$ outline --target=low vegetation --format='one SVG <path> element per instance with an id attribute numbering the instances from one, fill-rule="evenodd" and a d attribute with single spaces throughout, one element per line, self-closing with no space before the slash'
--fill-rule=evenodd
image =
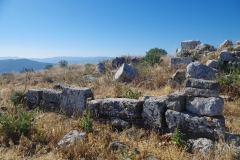
<path id="1" fill-rule="evenodd" d="M 150 50 L 140 63 L 133 65 L 138 69 L 139 74 L 132 82 L 126 83 L 121 83 L 113 81 L 112 69 L 109 61 L 103 61 L 106 68 L 106 73 L 97 73 L 95 70 L 95 65 L 88 64 L 84 65 L 69 65 L 64 61 L 60 61 L 58 66 L 53 66 L 41 71 L 33 72 L 25 72 L 17 74 L 0 75 L 0 86 L 1 86 L 0 99 L 0 159 L 83 159 L 87 160 L 96 159 L 144 159 L 153 156 L 159 159 L 184 160 L 191 159 L 214 159 L 218 160 L 229 159 L 238 159 L 232 153 L 230 149 L 217 149 L 206 157 L 201 157 L 199 153 L 190 154 L 185 146 L 184 133 L 177 128 L 175 130 L 173 136 L 163 135 L 157 135 L 154 131 L 141 129 L 133 125 L 134 137 L 129 137 L 129 130 L 127 129 L 120 132 L 112 129 L 108 122 L 94 119 L 90 117 L 89 110 L 81 117 L 69 117 L 62 113 L 46 112 L 38 109 L 30 110 L 27 108 L 24 90 L 39 88 L 52 88 L 54 84 L 61 84 L 78 87 L 89 87 L 93 91 L 95 99 L 99 98 L 120 97 L 125 98 L 140 99 L 143 95 L 158 96 L 180 91 L 181 87 L 174 88 L 165 81 L 172 76 L 176 70 L 169 67 L 169 58 L 164 50 L 156 48 Z M 229 99 L 225 100 L 225 107 L 223 113 L 226 120 L 226 130 L 236 134 L 240 134 L 239 122 L 240 124 L 239 94 L 231 94 L 232 88 L 227 89 L 224 87 L 236 87 L 235 93 L 239 92 L 238 82 L 235 78 L 239 73 L 237 68 L 225 68 L 226 66 L 221 70 L 223 76 L 218 78 L 221 84 L 221 94 L 228 95 L 234 95 Z M 64 135 L 68 133 L 72 128 L 87 133 L 86 141 L 82 144 L 68 147 L 59 147 L 57 143 Z M 109 148 L 110 142 L 118 141 L 129 147 L 114 151 Z M 87 74 L 91 74 L 98 78 L 93 79 L 91 83 L 81 78 Z M 197 57 L 201 61 L 206 61 L 207 57 Z M 224 78 L 231 72 L 234 78 Z"/>

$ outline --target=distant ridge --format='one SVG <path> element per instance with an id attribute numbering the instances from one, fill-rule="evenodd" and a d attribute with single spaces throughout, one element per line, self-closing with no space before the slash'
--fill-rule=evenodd
<path id="1" fill-rule="evenodd" d="M 24 71 L 22 70 L 24 69 L 31 69 L 33 68 L 35 70 L 41 70 L 45 68 L 47 64 L 48 65 L 52 63 L 43 63 L 27 59 L 9 59 L 5 60 L 0 60 L 0 73 L 18 72 Z"/>
<path id="2" fill-rule="evenodd" d="M 59 64 L 57 63 L 61 60 L 65 60 L 68 61 L 68 64 L 74 64 L 83 63 L 81 64 L 90 63 L 98 63 L 100 61 L 106 60 L 110 60 L 114 58 L 115 57 L 105 57 L 101 56 L 95 57 L 76 57 L 60 56 L 62 57 L 58 57 L 44 58 L 32 58 L 31 60 L 37 61 L 39 62 L 50 63 Z"/>

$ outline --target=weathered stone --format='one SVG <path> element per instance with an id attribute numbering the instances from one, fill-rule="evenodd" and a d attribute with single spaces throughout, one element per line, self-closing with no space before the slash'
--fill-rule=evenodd
<path id="1" fill-rule="evenodd" d="M 41 100 L 40 103 L 40 107 L 45 110 L 48 111 L 59 111 L 60 109 L 60 104 L 58 103 L 50 102 L 43 100 Z"/>
<path id="2" fill-rule="evenodd" d="M 237 146 L 240 146 L 240 135 L 237 135 L 227 132 L 225 134 L 225 141 L 230 144 L 233 143 Z"/>
<path id="3" fill-rule="evenodd" d="M 58 142 L 58 145 L 64 147 L 69 147 L 71 145 L 77 145 L 83 143 L 84 143 L 84 138 L 85 140 L 86 133 L 77 131 L 78 130 L 72 130 L 64 136 L 63 139 Z"/>
<path id="4" fill-rule="evenodd" d="M 116 57 L 116 58 L 112 60 L 112 65 L 111 63 L 112 68 L 116 68 L 122 65 L 122 64 L 126 63 L 126 61 L 124 57 Z"/>
<path id="5" fill-rule="evenodd" d="M 167 125 L 171 132 L 173 132 L 175 128 L 179 125 L 179 127 L 186 135 L 191 137 L 191 136 L 207 138 L 213 139 L 217 139 L 225 134 L 225 120 L 223 116 L 210 117 L 200 116 L 187 112 L 179 112 L 171 110 L 167 110 L 165 114 Z"/>
<path id="6" fill-rule="evenodd" d="M 213 150 L 214 145 L 213 141 L 209 139 L 205 138 L 197 138 L 199 139 L 194 140 L 196 139 L 190 139 L 186 142 L 190 145 L 190 152 L 195 153 L 200 152 L 203 157 L 204 157 L 211 153 L 212 148 Z"/>
<path id="7" fill-rule="evenodd" d="M 146 95 L 142 97 L 142 101 L 145 101 L 155 96 L 146 96 Z"/>
<path id="8" fill-rule="evenodd" d="M 201 63 L 197 61 L 195 62 L 193 62 L 188 65 L 186 71 L 186 77 L 189 78 L 203 79 L 208 80 L 212 80 L 216 78 L 216 74 L 218 73 L 218 70 L 212 68 L 202 64 L 203 63 Z"/>
<path id="9" fill-rule="evenodd" d="M 27 95 L 27 99 L 28 103 L 34 105 L 34 104 L 39 105 L 40 104 L 40 100 L 42 100 L 42 98 L 43 90 L 39 89 L 30 89 L 29 91 L 28 89 Z"/>
<path id="10" fill-rule="evenodd" d="M 220 61 L 234 61 L 234 57 L 226 50 L 225 50 L 221 52 L 218 58 L 219 58 Z"/>
<path id="11" fill-rule="evenodd" d="M 228 40 L 225 40 L 220 46 L 220 48 L 225 47 L 232 46 L 233 45 L 232 41 Z"/>
<path id="12" fill-rule="evenodd" d="M 235 50 L 240 50 L 240 45 L 237 45 L 235 46 L 234 47 Z"/>
<path id="13" fill-rule="evenodd" d="M 234 44 L 236 45 L 240 45 L 240 41 L 238 41 Z"/>
<path id="14" fill-rule="evenodd" d="M 42 95 L 42 99 L 48 102 L 58 103 L 59 105 L 61 98 L 61 92 L 55 90 L 49 89 L 44 89 Z"/>
<path id="15" fill-rule="evenodd" d="M 86 88 L 63 88 L 61 101 L 60 105 L 60 109 L 65 111 L 69 114 L 71 114 L 75 111 L 77 111 L 81 113 L 85 110 L 86 106 L 86 99 L 89 98 L 93 98 L 93 94 L 91 90 L 92 89 Z"/>
<path id="16" fill-rule="evenodd" d="M 203 51 L 205 49 L 206 45 L 204 44 L 198 44 L 195 49 L 200 50 L 198 51 Z"/>
<path id="17" fill-rule="evenodd" d="M 209 89 L 201 89 L 197 88 L 185 87 L 184 89 L 183 87 L 182 93 L 183 91 L 184 95 L 189 96 L 195 96 L 210 97 L 218 97 L 219 95 L 219 90 L 215 89 L 217 90 Z"/>
<path id="18" fill-rule="evenodd" d="M 201 42 L 198 40 L 185 40 L 187 41 L 182 41 L 181 44 L 181 49 L 195 49 L 197 45 L 199 45 Z"/>
<path id="19" fill-rule="evenodd" d="M 96 67 L 96 71 L 99 72 L 105 72 L 106 70 L 106 69 L 103 63 L 98 63 Z"/>
<path id="20" fill-rule="evenodd" d="M 215 69 L 218 69 L 218 67 L 220 63 L 220 61 L 218 60 L 208 60 L 206 63 L 206 65 Z"/>
<path id="21" fill-rule="evenodd" d="M 177 70 L 176 72 L 172 77 L 172 79 L 179 83 L 182 83 L 186 78 L 186 70 Z"/>
<path id="22" fill-rule="evenodd" d="M 206 89 L 217 90 L 219 93 L 220 87 L 220 86 L 219 82 L 215 81 L 208 80 L 198 79 L 193 78 L 189 78 L 185 81 L 184 86 L 185 87 L 189 87 L 202 89 Z"/>
<path id="23" fill-rule="evenodd" d="M 167 95 L 166 101 L 165 104 L 166 102 L 166 106 L 169 110 L 170 109 L 177 111 L 184 111 L 186 108 L 186 98 L 184 94 L 179 92 L 175 92 L 177 93 L 174 93 Z"/>
<path id="24" fill-rule="evenodd" d="M 170 66 L 173 67 L 179 65 L 187 65 L 191 63 L 192 61 L 192 59 L 188 57 L 180 58 L 174 57 L 176 58 L 171 58 L 170 61 Z"/>
<path id="25" fill-rule="evenodd" d="M 115 128 L 119 130 L 122 130 L 130 127 L 129 123 L 117 117 L 112 117 L 110 121 L 111 124 L 113 128 Z"/>
<path id="26" fill-rule="evenodd" d="M 112 142 L 109 147 L 110 147 L 111 151 L 112 150 L 124 149 L 128 147 L 122 143 L 118 141 L 114 141 L 116 142 Z"/>
<path id="27" fill-rule="evenodd" d="M 116 80 L 122 81 L 125 82 L 131 81 L 138 73 L 138 70 L 135 68 L 134 68 L 131 66 L 125 63 L 118 69 L 118 70 L 115 75 L 114 78 Z"/>
<path id="28" fill-rule="evenodd" d="M 91 109 L 91 112 L 98 112 L 97 114 L 100 116 L 116 117 L 123 118 L 141 118 L 141 116 L 143 105 L 143 101 L 136 100 L 132 99 L 124 98 L 105 98 L 107 99 L 102 99 L 94 100 L 88 103 Z"/>
<path id="29" fill-rule="evenodd" d="M 186 107 L 187 111 L 200 115 L 213 116 L 222 115 L 223 108 L 224 106 L 224 102 L 222 98 L 218 97 L 211 97 L 207 98 L 201 97 L 187 97 L 186 102 Z"/>
<path id="30" fill-rule="evenodd" d="M 166 107 L 166 102 L 167 96 L 161 96 L 159 97 L 154 97 L 149 99 L 144 102 L 143 106 L 142 117 L 144 120 L 144 125 L 148 126 L 152 126 L 155 130 L 156 131 L 158 132 L 164 129 L 165 128 L 164 123 L 164 114 L 167 108 Z"/>
<path id="31" fill-rule="evenodd" d="M 85 76 L 81 77 L 89 83 L 91 83 L 93 79 L 93 77 L 90 73 L 89 75 L 83 75 Z"/>

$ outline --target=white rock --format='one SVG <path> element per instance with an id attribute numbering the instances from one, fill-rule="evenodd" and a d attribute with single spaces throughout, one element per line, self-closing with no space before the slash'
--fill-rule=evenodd
<path id="1" fill-rule="evenodd" d="M 86 133 L 77 131 L 78 130 L 72 130 L 64 136 L 63 139 L 58 142 L 59 147 L 60 146 L 69 147 L 71 145 L 77 145 L 83 143 L 84 143 L 84 138 L 85 140 Z"/>
<path id="2" fill-rule="evenodd" d="M 138 73 L 137 69 L 132 67 L 132 66 L 129 65 L 125 63 L 123 64 L 121 64 L 123 65 L 119 68 L 114 77 L 115 80 L 119 80 L 125 82 L 131 81 Z"/>
<path id="3" fill-rule="evenodd" d="M 181 44 L 181 49 L 193 49 L 202 42 L 198 41 L 200 40 L 185 40 L 187 41 L 182 41 Z"/>

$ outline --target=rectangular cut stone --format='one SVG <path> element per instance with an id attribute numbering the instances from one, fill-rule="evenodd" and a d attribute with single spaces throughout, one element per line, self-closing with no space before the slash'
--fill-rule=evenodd
<path id="1" fill-rule="evenodd" d="M 170 66 L 173 67 L 171 66 L 182 65 L 187 65 L 191 63 L 192 61 L 192 59 L 187 57 L 188 58 L 179 58 L 175 57 L 177 58 L 171 58 L 170 61 Z"/>
<path id="2" fill-rule="evenodd" d="M 28 103 L 29 103 L 33 105 L 39 105 L 40 104 L 40 100 L 42 100 L 42 96 L 43 90 L 39 89 L 30 89 L 29 91 L 28 89 L 27 95 L 27 99 Z"/>
<path id="3" fill-rule="evenodd" d="M 222 115 L 223 108 L 224 106 L 224 102 L 222 98 L 218 97 L 211 97 L 207 98 L 201 97 L 187 97 L 186 103 L 186 107 L 187 111 L 200 115 L 213 116 Z"/>
<path id="4" fill-rule="evenodd" d="M 44 89 L 43 92 L 42 96 L 43 100 L 47 101 L 48 102 L 58 103 L 59 105 L 61 98 L 61 93 L 62 92 L 51 89 Z"/>
<path id="5" fill-rule="evenodd" d="M 174 93 L 167 95 L 166 102 L 166 106 L 169 110 L 170 109 L 177 111 L 182 111 L 186 110 L 186 97 L 183 93 L 177 92 L 175 93 Z"/>
<path id="6" fill-rule="evenodd" d="M 202 89 L 206 89 L 217 90 L 219 93 L 220 86 L 219 82 L 215 81 L 207 80 L 199 79 L 189 78 L 185 81 L 184 86 L 185 87 L 189 87 Z"/>
<path id="7" fill-rule="evenodd" d="M 189 96 L 196 96 L 211 97 L 218 97 L 219 95 L 219 90 L 205 89 L 193 88 L 189 87 L 185 87 L 184 89 L 183 87 L 182 93 L 183 91 L 184 95 Z"/>
<path id="8" fill-rule="evenodd" d="M 164 121 L 165 122 L 164 118 L 164 114 L 167 109 L 166 106 L 166 102 L 167 96 L 161 96 L 159 97 L 153 97 L 145 101 L 143 105 L 142 117 L 144 120 L 144 125 L 152 127 L 154 129 L 158 132 L 163 130 L 165 127 Z"/>
<path id="9" fill-rule="evenodd" d="M 191 136 L 204 138 L 209 138 L 214 140 L 219 138 L 220 136 L 224 136 L 225 132 L 225 120 L 223 116 L 210 117 L 202 116 L 201 116 L 187 112 L 179 112 L 171 110 L 167 110 L 165 114 L 166 120 L 167 125 L 171 132 L 173 132 L 175 128 L 179 125 L 179 127 L 187 136 Z"/>
<path id="10" fill-rule="evenodd" d="M 59 111 L 60 109 L 60 104 L 51 102 L 46 102 L 48 101 L 41 100 L 40 103 L 40 107 L 45 110 L 48 111 Z"/>
<path id="11" fill-rule="evenodd" d="M 74 114 L 72 113 L 76 111 L 80 113 L 81 113 L 85 110 L 86 106 L 87 98 L 93 98 L 93 94 L 91 90 L 92 89 L 86 88 L 82 88 L 78 87 L 80 88 L 63 88 L 62 93 L 62 97 L 60 103 L 60 109 L 68 113 L 69 114 Z"/>
<path id="12" fill-rule="evenodd" d="M 89 103 L 91 112 L 93 114 L 97 114 L 100 116 L 116 117 L 123 118 L 141 118 L 141 116 L 143 105 L 143 101 L 136 100 L 132 99 L 124 98 L 105 98 L 107 99 L 102 99 L 94 100 Z"/>

